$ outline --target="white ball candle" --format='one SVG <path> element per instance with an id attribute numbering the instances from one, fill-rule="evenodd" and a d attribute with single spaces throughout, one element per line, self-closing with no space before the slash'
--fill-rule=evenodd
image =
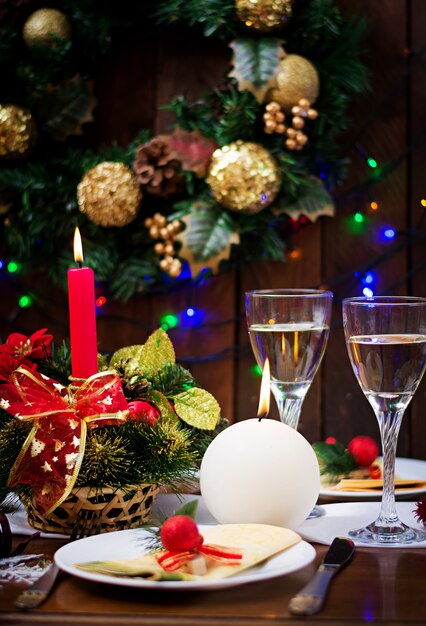
<path id="1" fill-rule="evenodd" d="M 232 425 L 217 436 L 207 449 L 203 458 L 200 471 L 200 487 L 204 502 L 212 515 L 221 523 L 260 523 L 281 526 L 294 529 L 304 521 L 316 503 L 320 487 L 320 473 L 317 458 L 311 446 L 305 438 L 293 428 L 274 420 L 253 418 Z"/>

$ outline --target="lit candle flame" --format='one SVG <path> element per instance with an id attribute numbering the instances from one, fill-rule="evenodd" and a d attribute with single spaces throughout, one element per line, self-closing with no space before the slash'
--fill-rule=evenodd
<path id="1" fill-rule="evenodd" d="M 261 386 L 259 403 L 258 412 L 257 414 L 259 418 L 268 415 L 269 411 L 270 403 L 270 369 L 269 360 L 270 359 L 266 358 L 263 369 Z"/>
<path id="2" fill-rule="evenodd" d="M 75 262 L 83 263 L 84 259 L 83 255 L 82 242 L 80 232 L 78 227 L 76 227 L 74 237 L 74 256 Z"/>

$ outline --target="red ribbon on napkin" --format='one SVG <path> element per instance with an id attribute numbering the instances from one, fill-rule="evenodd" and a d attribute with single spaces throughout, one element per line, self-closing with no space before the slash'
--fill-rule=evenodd
<path id="1" fill-rule="evenodd" d="M 191 560 L 200 554 L 212 560 L 224 563 L 230 565 L 235 565 L 239 564 L 243 556 L 241 551 L 235 548 L 229 548 L 213 544 L 201 544 L 194 549 L 186 551 L 168 551 L 156 557 L 158 563 L 164 570 L 169 572 L 174 571 L 185 565 Z"/>
<path id="2" fill-rule="evenodd" d="M 49 514 L 67 498 L 76 481 L 83 458 L 86 440 L 87 424 L 112 423 L 127 420 L 128 408 L 119 377 L 116 372 L 108 371 L 98 373 L 88 378 L 76 389 L 66 387 L 34 371 L 21 367 L 12 374 L 12 383 L 0 385 L 0 407 L 21 420 L 35 422 L 14 464 L 9 477 L 9 485 L 28 484 L 33 488 L 35 504 L 38 511 L 43 514 Z"/>

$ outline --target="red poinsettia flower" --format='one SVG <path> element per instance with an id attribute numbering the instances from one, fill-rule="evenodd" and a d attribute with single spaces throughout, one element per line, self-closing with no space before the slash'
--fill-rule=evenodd
<path id="1" fill-rule="evenodd" d="M 33 363 L 23 356 L 18 358 L 6 352 L 0 352 L 0 380 L 11 382 L 11 376 L 14 371 L 20 366 L 24 366 L 28 369 L 33 370 L 37 370 L 37 364 Z"/>
<path id="2" fill-rule="evenodd" d="M 18 359 L 24 357 L 30 357 L 33 359 L 41 359 L 50 356 L 51 352 L 50 345 L 54 336 L 46 333 L 46 328 L 37 331 L 28 337 L 19 333 L 13 333 L 9 335 L 5 344 L 0 345 L 0 353 L 8 354 Z"/>

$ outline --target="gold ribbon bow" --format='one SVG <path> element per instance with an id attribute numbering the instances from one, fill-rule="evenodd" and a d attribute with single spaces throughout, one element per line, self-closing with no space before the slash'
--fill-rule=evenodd
<path id="1" fill-rule="evenodd" d="M 48 515 L 66 499 L 74 486 L 83 460 L 88 423 L 125 421 L 129 412 L 120 379 L 115 371 L 105 371 L 91 376 L 76 389 L 65 387 L 38 373 L 21 367 L 12 374 L 12 384 L 0 385 L 0 406 L 20 420 L 35 422 L 11 470 L 8 484 L 12 487 L 20 484 L 28 484 L 33 488 L 35 506 L 40 513 Z"/>

